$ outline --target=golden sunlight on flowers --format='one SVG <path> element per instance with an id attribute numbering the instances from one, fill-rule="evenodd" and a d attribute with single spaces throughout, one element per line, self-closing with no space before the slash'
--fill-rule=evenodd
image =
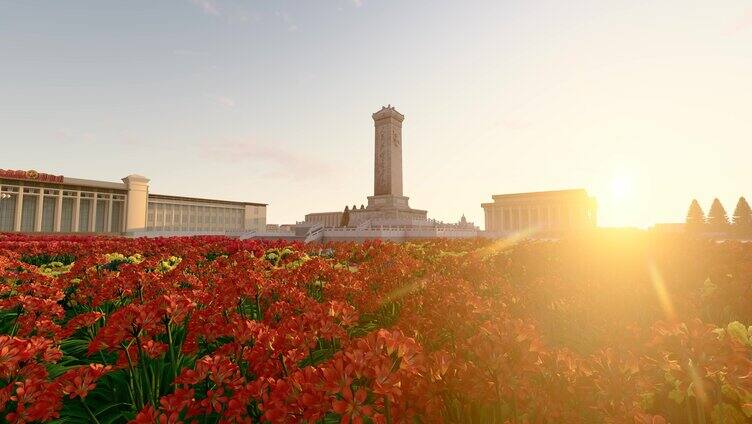
<path id="1" fill-rule="evenodd" d="M 682 236 L 659 236 L 627 231 L 598 231 L 556 240 L 527 241 L 523 235 L 503 241 L 477 239 L 424 241 L 399 244 L 383 242 L 311 244 L 207 237 L 150 239 L 0 236 L 0 414 L 6 422 L 134 423 L 139 424 L 191 422 L 212 423 L 435 423 L 742 423 L 752 419 L 752 308 L 749 301 L 752 266 L 752 246 L 738 242 L 719 243 Z"/>

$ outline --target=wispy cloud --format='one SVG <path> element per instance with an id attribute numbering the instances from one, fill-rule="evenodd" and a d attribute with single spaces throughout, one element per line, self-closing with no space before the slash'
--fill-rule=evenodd
<path id="1" fill-rule="evenodd" d="M 308 73 L 299 74 L 297 80 L 300 85 L 305 85 L 315 80 L 316 79 L 316 75 L 312 73 L 308 72 Z"/>
<path id="2" fill-rule="evenodd" d="M 55 134 L 57 139 L 67 142 L 77 142 L 92 143 L 95 138 L 94 134 L 87 132 L 81 132 L 73 131 L 66 128 L 62 128 L 57 130 Z"/>
<path id="3" fill-rule="evenodd" d="M 354 6 L 359 7 L 363 6 L 364 2 L 364 0 L 350 0 L 351 2 Z"/>
<path id="4" fill-rule="evenodd" d="M 219 16 L 220 12 L 216 4 L 213 0 L 190 0 L 190 2 L 201 9 L 205 13 L 210 15 Z"/>
<path id="5" fill-rule="evenodd" d="M 222 106 L 228 108 L 234 108 L 236 104 L 234 100 L 231 98 L 224 96 L 218 96 L 217 99 L 218 103 Z"/>
<path id="6" fill-rule="evenodd" d="M 185 56 L 190 57 L 201 56 L 205 54 L 201 51 L 190 49 L 180 48 L 178 49 L 174 49 L 172 52 L 173 55 L 178 56 Z"/>
<path id="7" fill-rule="evenodd" d="M 333 172 L 332 166 L 308 154 L 299 153 L 277 143 L 263 142 L 250 138 L 231 140 L 218 142 L 206 143 L 199 146 L 201 155 L 209 160 L 222 163 L 231 163 L 236 164 L 248 162 L 264 165 L 265 170 L 263 176 L 269 178 L 302 180 L 303 179 L 329 177 Z"/>
<path id="8" fill-rule="evenodd" d="M 225 14 L 227 18 L 228 24 L 239 24 L 256 23 L 261 22 L 262 18 L 261 14 L 257 12 L 247 10 L 240 7 L 236 7 L 235 9 Z"/>
<path id="9" fill-rule="evenodd" d="M 237 105 L 234 99 L 230 97 L 222 95 L 211 95 L 207 94 L 205 97 L 218 105 L 228 109 L 232 109 Z"/>
<path id="10" fill-rule="evenodd" d="M 128 132 L 124 132 L 120 137 L 120 141 L 123 145 L 135 147 L 136 146 L 145 146 L 147 143 L 141 138 L 137 137 L 132 134 Z"/>
<path id="11" fill-rule="evenodd" d="M 506 118 L 497 122 L 497 125 L 506 129 L 519 131 L 520 130 L 526 130 L 532 128 L 532 122 L 526 120 L 520 119 L 510 118 Z"/>
<path id="12" fill-rule="evenodd" d="M 731 27 L 729 33 L 733 34 L 747 30 L 752 28 L 752 8 L 746 10 L 744 14 L 741 15 Z"/>
<path id="13" fill-rule="evenodd" d="M 288 13 L 284 12 L 279 12 L 279 11 L 275 13 L 282 21 L 284 24 L 287 30 L 291 32 L 297 32 L 299 29 L 295 21 L 294 20 Z"/>
<path id="14" fill-rule="evenodd" d="M 58 129 L 55 134 L 57 138 L 68 141 L 72 140 L 74 137 L 73 133 L 70 130 L 62 128 L 64 129 Z"/>

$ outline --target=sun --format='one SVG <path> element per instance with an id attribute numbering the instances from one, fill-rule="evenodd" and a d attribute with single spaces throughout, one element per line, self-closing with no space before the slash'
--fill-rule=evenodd
<path id="1" fill-rule="evenodd" d="M 632 183 L 631 179 L 625 176 L 618 176 L 613 179 L 611 183 L 611 196 L 613 199 L 618 201 L 626 199 L 630 194 L 632 190 Z"/>

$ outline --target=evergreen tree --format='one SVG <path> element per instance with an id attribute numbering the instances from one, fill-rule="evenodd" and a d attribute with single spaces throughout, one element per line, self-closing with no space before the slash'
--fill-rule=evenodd
<path id="1" fill-rule="evenodd" d="M 696 199 L 693 199 L 689 208 L 686 219 L 686 226 L 689 231 L 700 231 L 704 228 L 705 222 L 705 215 L 701 207 Z"/>
<path id="2" fill-rule="evenodd" d="M 709 225 L 709 229 L 714 232 L 723 232 L 728 230 L 729 224 L 728 217 L 725 209 L 721 203 L 718 198 L 715 198 L 712 204 L 708 214 L 707 222 Z"/>
<path id="3" fill-rule="evenodd" d="M 732 221 L 735 232 L 742 234 L 747 234 L 752 233 L 752 210 L 744 197 L 740 197 L 735 209 Z"/>

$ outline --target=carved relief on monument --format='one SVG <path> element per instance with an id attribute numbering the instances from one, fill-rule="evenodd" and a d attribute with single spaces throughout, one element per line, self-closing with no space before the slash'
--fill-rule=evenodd
<path id="1" fill-rule="evenodd" d="M 400 147 L 401 145 L 401 131 L 397 128 L 393 128 L 392 133 L 392 141 L 395 146 Z"/>
<path id="2" fill-rule="evenodd" d="M 402 196 L 402 166 L 401 162 L 402 124 L 404 116 L 398 113 L 392 106 L 383 108 L 373 115 L 375 126 L 375 168 L 374 173 L 375 179 L 374 183 L 375 195 L 389 195 Z"/>
<path id="3" fill-rule="evenodd" d="M 387 153 L 388 145 L 385 138 L 386 135 L 385 128 L 381 127 L 377 133 L 377 137 L 375 145 L 376 150 L 375 155 L 375 194 L 381 194 L 389 191 L 388 184 L 389 175 Z"/>

